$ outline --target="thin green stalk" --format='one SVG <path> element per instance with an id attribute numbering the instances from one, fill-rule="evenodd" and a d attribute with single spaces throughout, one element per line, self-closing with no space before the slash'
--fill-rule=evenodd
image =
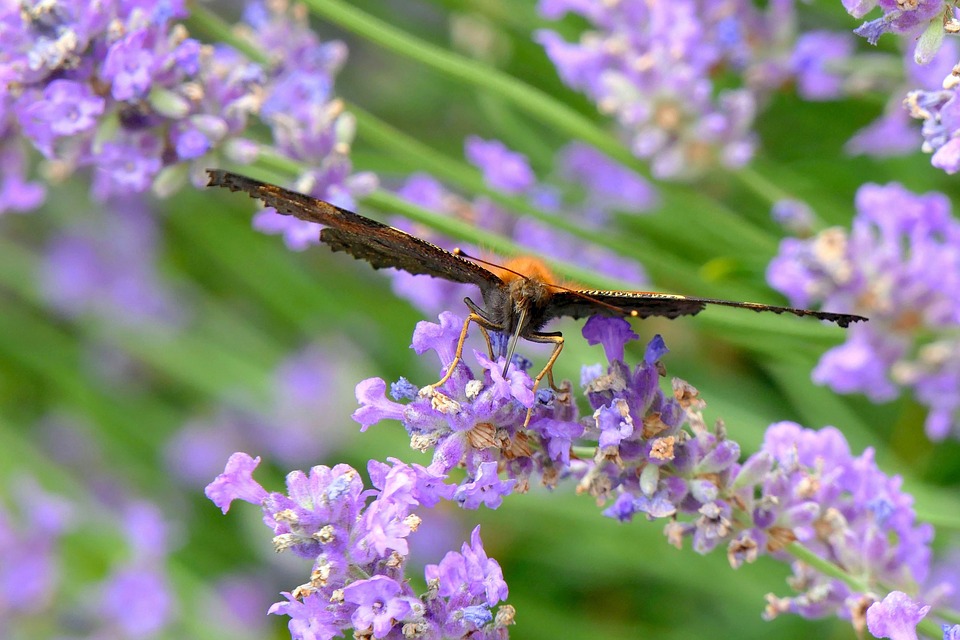
<path id="1" fill-rule="evenodd" d="M 758 196 L 771 205 L 783 200 L 793 198 L 792 194 L 787 192 L 750 167 L 745 167 L 738 170 L 730 171 L 729 175 L 739 180 L 741 184 L 749 189 Z"/>
<path id="2" fill-rule="evenodd" d="M 632 257 L 642 254 L 644 261 L 663 266 L 681 277 L 695 278 L 695 267 L 683 264 L 668 252 L 659 249 L 651 243 L 639 244 L 625 240 L 623 236 L 586 227 L 574 220 L 540 210 L 522 198 L 505 194 L 489 187 L 484 183 L 481 173 L 461 160 L 450 158 L 395 128 L 355 105 L 350 105 L 349 110 L 356 116 L 360 135 L 368 141 L 410 161 L 411 165 L 428 172 L 449 184 L 465 191 L 484 195 L 514 214 L 523 214 L 568 233 L 588 243 L 607 248 L 623 256 Z"/>
<path id="3" fill-rule="evenodd" d="M 594 271 L 582 268 L 570 263 L 556 260 L 536 254 L 501 235 L 480 229 L 466 222 L 438 214 L 413 204 L 388 191 L 378 190 L 366 197 L 363 201 L 376 207 L 400 213 L 414 221 L 427 225 L 452 238 L 472 243 L 503 256 L 528 255 L 532 253 L 549 265 L 557 272 L 586 285 L 607 289 L 628 289 L 633 285 L 616 279 L 600 276 Z"/>
<path id="4" fill-rule="evenodd" d="M 564 132 L 571 138 L 589 143 L 620 162 L 649 177 L 649 171 L 645 164 L 637 159 L 612 136 L 598 127 L 593 122 L 544 93 L 489 65 L 470 59 L 424 41 L 390 25 L 340 0 L 306 0 L 305 4 L 315 13 L 386 48 L 443 72 L 468 84 L 482 88 L 507 99 L 531 113 L 535 118 Z"/>
<path id="5" fill-rule="evenodd" d="M 500 96 L 529 112 L 532 117 L 573 139 L 589 143 L 606 155 L 646 177 L 652 177 L 647 164 L 635 156 L 615 137 L 602 129 L 589 119 L 543 92 L 485 63 L 465 57 L 422 40 L 339 0 L 305 0 L 305 4 L 316 14 L 384 47 L 442 72 L 461 81 Z M 704 210 L 716 207 L 716 203 L 700 194 L 693 194 L 697 209 Z M 668 200 L 685 187 L 665 183 L 659 185 Z M 761 197 L 770 197 L 769 186 L 758 179 L 744 183 L 751 188 L 762 188 Z"/>
<path id="6" fill-rule="evenodd" d="M 190 15 L 187 24 L 191 32 L 199 33 L 205 36 L 207 40 L 214 42 L 221 42 L 231 46 L 239 51 L 255 62 L 264 63 L 268 62 L 269 58 L 251 43 L 236 34 L 231 27 L 221 17 L 210 11 L 198 0 L 189 2 Z"/>
<path id="7" fill-rule="evenodd" d="M 870 587 L 861 580 L 854 577 L 835 564 L 821 557 L 797 541 L 786 546 L 785 550 L 799 560 L 812 567 L 820 573 L 829 577 L 839 580 L 845 584 L 854 592 L 870 592 Z"/>

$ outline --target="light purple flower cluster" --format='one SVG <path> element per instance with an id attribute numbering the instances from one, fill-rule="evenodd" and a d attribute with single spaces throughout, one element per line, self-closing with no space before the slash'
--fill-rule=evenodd
<path id="1" fill-rule="evenodd" d="M 923 152 L 932 153 L 931 164 L 949 174 L 953 174 L 960 170 L 960 98 L 957 93 L 960 88 L 960 65 L 956 65 L 946 76 L 941 88 L 929 91 L 919 90 L 911 91 L 903 101 L 911 117 L 922 120 Z"/>
<path id="2" fill-rule="evenodd" d="M 614 212 L 636 212 L 648 210 L 656 204 L 656 193 L 652 186 L 639 175 L 610 160 L 591 147 L 576 142 L 560 150 L 557 158 L 557 179 L 569 187 L 583 189 L 583 199 L 574 205 L 566 205 L 559 190 L 548 183 L 538 182 L 525 156 L 508 148 L 499 141 L 471 137 L 465 143 L 465 154 L 468 160 L 482 172 L 487 185 L 502 192 L 525 198 L 543 211 L 576 218 L 586 225 L 598 226 L 608 222 Z M 483 228 L 513 238 L 518 244 L 559 260 L 567 260 L 605 275 L 641 286 L 648 282 L 647 275 L 639 263 L 528 217 L 514 217 L 486 196 L 468 200 L 449 190 L 431 176 L 415 173 L 396 191 L 400 197 L 425 208 L 474 223 Z M 418 276 L 399 271 L 391 272 L 394 292 L 429 314 L 459 306 L 463 298 L 476 292 L 472 287 L 425 276 Z M 394 225 L 441 246 L 452 248 L 453 242 L 397 218 Z M 477 249 L 462 246 L 468 253 L 498 262 L 496 256 L 485 256 Z"/>
<path id="3" fill-rule="evenodd" d="M 764 550 L 783 560 L 782 548 L 794 540 L 826 561 L 837 565 L 866 588 L 862 593 L 851 588 L 846 582 L 824 575 L 803 561 L 792 561 L 793 577 L 790 582 L 799 595 L 783 598 L 768 596 L 767 618 L 789 611 L 810 618 L 836 615 L 860 625 L 865 606 L 875 599 L 874 593 L 898 588 L 911 590 L 926 582 L 930 568 L 933 527 L 916 523 L 912 496 L 901 491 L 902 478 L 888 476 L 875 465 L 872 448 L 854 458 L 840 430 L 830 427 L 814 432 L 789 421 L 769 426 L 761 450 L 739 468 L 732 487 L 732 500 L 749 518 L 750 525 L 742 530 L 730 546 L 728 554 L 735 566 Z"/>
<path id="4" fill-rule="evenodd" d="M 428 507 L 451 497 L 455 486 L 444 483 L 444 477 L 418 465 L 410 466 L 391 458 L 391 465 L 370 460 L 368 470 L 374 489 L 365 489 L 358 472 L 346 465 L 312 467 L 309 473 L 293 472 L 287 475 L 287 495 L 268 492 L 251 477 L 260 460 L 239 452 L 230 457 L 224 472 L 207 487 L 206 495 L 226 513 L 234 498 L 262 506 L 264 523 L 274 531 L 274 548 L 313 560 L 310 581 L 283 595 L 288 599 L 274 604 L 269 613 L 289 616 L 291 636 L 301 640 L 327 639 L 342 635 L 346 629 L 375 637 L 506 639 L 506 626 L 513 622 L 513 608 L 504 604 L 494 616 L 492 608 L 508 596 L 499 563 L 485 555 L 477 528 L 460 553 L 449 552 L 439 564 L 426 567 L 427 593 L 417 597 L 404 574 L 409 549 L 407 537 L 418 528 L 421 519 L 413 512 L 418 506 Z"/>
<path id="5" fill-rule="evenodd" d="M 770 598 L 769 617 L 787 611 L 810 617 L 837 615 L 844 618 L 863 616 L 862 601 L 872 602 L 872 591 L 892 587 L 907 589 L 927 581 L 931 556 L 932 526 L 916 524 L 912 497 L 900 491 L 901 478 L 885 476 L 874 463 L 872 449 L 854 458 L 840 432 L 832 427 L 813 432 L 788 421 L 769 426 L 761 451 L 739 464 L 740 445 L 728 438 L 722 422 L 709 430 L 700 412 L 704 404 L 693 387 L 678 378 L 673 380 L 673 398 L 663 393 L 657 381 L 666 373 L 659 359 L 668 351 L 658 335 L 648 344 L 643 362 L 632 370 L 622 361 L 626 342 L 637 337 L 623 319 L 591 318 L 583 329 L 590 344 L 603 344 L 609 363 L 605 372 L 593 367 L 585 370 L 586 393 L 595 414 L 582 437 L 598 444 L 593 460 L 574 461 L 570 469 L 579 480 L 578 491 L 595 496 L 600 502 L 615 499 L 603 514 L 626 521 L 641 513 L 649 519 L 670 518 L 664 533 L 678 549 L 690 537 L 693 549 L 702 554 L 724 545 L 734 569 L 764 553 L 786 561 L 785 547 L 795 540 L 827 562 L 835 563 L 869 588 L 867 593 L 855 593 L 842 581 L 819 573 L 803 562 L 792 562 L 798 595 L 791 598 Z"/>
<path id="6" fill-rule="evenodd" d="M 400 420 L 411 438 L 411 447 L 421 451 L 434 449 L 430 472 L 441 477 L 458 467 L 465 467 L 466 476 L 456 488 L 452 498 L 463 508 L 476 509 L 482 504 L 495 509 L 513 489 L 526 491 L 532 474 L 539 473 L 547 486 L 555 486 L 560 474 L 568 464 L 572 440 L 584 431 L 576 419 L 576 409 L 567 393 L 543 389 L 534 394 L 530 377 L 517 364 L 530 364 L 516 357 L 503 377 L 503 358 L 495 361 L 474 350 L 473 357 L 483 371 L 478 377 L 461 358 L 445 385 L 426 393 L 418 393 L 418 388 L 403 379 L 391 386 L 391 395 L 397 400 L 406 400 L 406 404 L 386 398 L 386 383 L 378 377 L 364 381 L 357 386 L 357 397 L 362 407 L 353 414 L 364 430 L 385 419 Z M 419 322 L 415 331 L 412 346 L 419 355 L 433 349 L 440 358 L 440 372 L 446 372 L 452 363 L 463 323 L 462 319 L 449 312 L 440 313 L 440 324 Z M 527 428 L 523 426 L 529 408 L 533 414 Z M 499 471 L 506 471 L 507 479 L 500 479 Z"/>
<path id="7" fill-rule="evenodd" d="M 70 317 L 93 315 L 104 321 L 121 325 L 175 328 L 183 322 L 187 307 L 161 279 L 157 269 L 158 224 L 143 200 L 135 197 L 127 197 L 112 202 L 98 211 L 70 223 L 67 228 L 56 233 L 46 248 L 40 275 L 40 287 L 43 296 L 53 308 Z"/>
<path id="8" fill-rule="evenodd" d="M 830 227 L 809 239 L 785 238 L 766 275 L 770 284 L 787 296 L 793 305 L 804 307 L 819 304 L 837 311 L 858 313 L 870 317 L 870 322 L 850 328 L 846 343 L 825 353 L 813 373 L 814 380 L 842 393 L 862 392 L 877 403 L 897 397 L 900 387 L 909 388 L 930 410 L 926 423 L 927 434 L 936 441 L 960 433 L 957 429 L 960 407 L 960 340 L 957 336 L 960 312 L 960 223 L 952 217 L 947 197 L 938 193 L 915 195 L 896 183 L 884 186 L 867 184 L 859 189 L 856 200 L 857 213 L 850 231 Z"/>
<path id="9" fill-rule="evenodd" d="M 116 505 L 88 496 L 93 504 L 72 500 L 47 492 L 32 480 L 21 478 L 10 485 L 18 510 L 0 509 L 0 624 L 7 637 L 34 637 L 43 624 L 40 620 L 69 619 L 71 629 L 84 629 L 90 637 L 148 638 L 166 632 L 177 618 L 173 590 L 167 580 L 165 563 L 170 550 L 167 541 L 167 526 L 157 506 L 140 500 Z M 122 544 L 109 546 L 112 551 L 123 550 L 96 560 L 104 563 L 105 574 L 95 581 L 61 571 L 61 557 L 70 547 L 61 547 L 61 537 L 78 530 L 89 536 L 122 535 Z M 98 487 L 103 494 L 109 493 L 106 483 Z M 117 501 L 119 493 L 113 492 L 109 498 Z M 83 598 L 75 597 L 80 590 L 86 592 Z"/>
<path id="10" fill-rule="evenodd" d="M 849 14 L 859 19 L 879 6 L 883 13 L 881 17 L 864 23 L 853 32 L 875 45 L 882 34 L 889 32 L 902 35 L 918 37 L 915 55 L 920 62 L 932 56 L 943 41 L 946 24 L 954 19 L 950 3 L 943 0 L 912 0 L 908 2 L 901 0 L 843 0 L 843 4 Z"/>
<path id="11" fill-rule="evenodd" d="M 650 159 L 655 177 L 672 178 L 694 175 L 718 166 L 733 168 L 742 166 L 751 159 L 757 142 L 752 132 L 758 93 L 782 83 L 786 76 L 788 62 L 777 58 L 784 36 L 792 34 L 793 15 L 792 2 L 771 2 L 765 11 L 746 1 L 707 2 L 700 0 L 674 0 L 668 3 L 632 0 L 610 3 L 597 3 L 572 0 L 540 0 L 539 11 L 545 18 L 557 20 L 567 13 L 576 13 L 590 22 L 593 28 L 581 35 L 580 41 L 572 44 L 553 31 L 541 30 L 536 35 L 567 85 L 588 95 L 603 113 L 614 116 L 626 134 L 630 148 L 638 157 Z M 742 75 L 743 88 L 719 90 L 715 84 L 716 71 L 724 67 Z"/>
<path id="12" fill-rule="evenodd" d="M 255 114 L 270 126 L 274 142 L 263 147 L 314 167 L 301 181 L 328 198 L 348 202 L 352 188 L 369 188 L 369 178 L 351 177 L 347 153 L 353 126 L 342 114 L 342 105 L 331 96 L 332 78 L 346 54 L 341 43 L 320 43 L 308 28 L 304 13 L 284 12 L 279 3 L 251 3 L 243 14 L 251 43 L 282 61 L 297 61 L 294 68 L 281 62 L 269 67 L 254 63 L 229 46 L 206 47 L 188 36 L 184 27 L 174 22 L 188 16 L 182 0 L 168 0 L 160 3 L 137 0 L 109 0 L 93 4 L 71 0 L 6 2 L 0 12 L 0 36 L 5 44 L 0 56 L 0 134 L 0 164 L 5 170 L 0 196 L 0 210 L 34 208 L 42 200 L 37 187 L 24 178 L 29 161 L 21 140 L 26 140 L 44 157 L 48 172 L 61 178 L 84 166 L 94 169 L 93 194 L 100 199 L 152 189 L 161 195 L 173 192 L 189 177 L 199 186 L 203 168 L 216 165 L 219 153 L 242 164 L 255 160 L 261 146 L 242 137 Z"/>
<path id="13" fill-rule="evenodd" d="M 75 527 L 76 522 L 74 506 L 62 498 L 46 492 L 31 479 L 21 478 L 7 484 L 12 490 L 6 501 L 0 507 L 0 626 L 8 630 L 18 628 L 18 619 L 46 613 L 54 604 L 57 592 L 56 587 L 60 579 L 58 545 L 61 537 Z"/>

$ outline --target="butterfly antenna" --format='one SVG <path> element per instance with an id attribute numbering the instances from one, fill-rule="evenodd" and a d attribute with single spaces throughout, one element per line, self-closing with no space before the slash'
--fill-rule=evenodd
<path id="1" fill-rule="evenodd" d="M 496 263 L 472 256 L 468 254 L 458 247 L 453 249 L 452 253 L 459 257 L 465 258 L 473 262 L 487 265 L 513 274 L 524 279 L 528 279 L 528 276 L 517 271 Z"/>

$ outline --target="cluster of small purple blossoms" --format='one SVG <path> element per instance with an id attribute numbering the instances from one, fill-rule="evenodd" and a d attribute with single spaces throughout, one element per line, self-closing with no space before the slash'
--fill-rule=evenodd
<path id="1" fill-rule="evenodd" d="M 766 275 L 771 285 L 786 295 L 793 305 L 803 307 L 820 304 L 827 308 L 866 315 L 871 322 L 851 327 L 846 343 L 826 352 L 813 372 L 814 380 L 842 393 L 862 392 L 877 403 L 896 398 L 901 387 L 911 389 L 919 401 L 930 408 L 925 431 L 935 441 L 960 432 L 957 427 L 960 416 L 960 343 L 957 337 L 960 314 L 960 223 L 952 217 L 948 198 L 938 193 L 915 195 L 896 183 L 884 186 L 868 184 L 859 189 L 856 199 L 857 212 L 849 232 L 841 228 L 829 228 L 808 239 L 787 238 L 781 244 L 779 253 L 770 264 Z"/>
<path id="2" fill-rule="evenodd" d="M 929 91 L 921 90 L 911 91 L 903 101 L 911 117 L 922 120 L 923 151 L 931 154 L 931 164 L 949 174 L 953 174 L 960 170 L 960 98 L 957 93 L 960 88 L 960 63 L 945 76 L 941 88 Z"/>
<path id="3" fill-rule="evenodd" d="M 152 326 L 173 329 L 181 325 L 187 312 L 184 300 L 176 297 L 169 285 L 163 282 L 157 270 L 158 223 L 142 198 L 129 196 L 115 199 L 98 210 L 72 220 L 52 237 L 46 248 L 40 274 L 40 287 L 42 295 L 53 308 L 68 317 L 91 316 L 128 327 Z"/>
<path id="4" fill-rule="evenodd" d="M 787 46 L 782 40 L 792 32 L 793 16 L 792 2 L 771 2 L 764 11 L 743 0 L 649 2 L 642 0 L 602 3 L 571 0 L 540 0 L 539 11 L 545 18 L 557 20 L 567 13 L 580 14 L 594 26 L 575 43 L 568 42 L 554 31 L 541 30 L 536 35 L 567 85 L 588 95 L 603 113 L 613 115 L 623 129 L 633 154 L 650 160 L 655 177 L 672 178 L 698 174 L 714 167 L 740 168 L 752 158 L 756 144 L 752 130 L 759 94 L 782 83 L 788 75 L 786 58 L 777 52 Z M 715 79 L 720 67 L 742 74 L 744 88 L 717 90 Z"/>
<path id="5" fill-rule="evenodd" d="M 641 513 L 649 519 L 670 518 L 664 530 L 670 542 L 679 548 L 688 536 L 695 551 L 704 554 L 723 544 L 734 569 L 764 553 L 788 561 L 786 546 L 796 541 L 828 562 L 834 562 L 871 590 L 891 587 L 907 589 L 928 579 L 932 526 L 915 524 L 912 497 L 900 491 L 900 478 L 887 476 L 876 467 L 871 449 L 853 458 L 841 433 L 832 427 L 813 432 L 788 421 L 769 426 L 762 449 L 739 465 L 740 447 L 728 437 L 722 422 L 708 430 L 701 413 L 704 404 L 693 387 L 681 380 L 673 379 L 673 397 L 666 397 L 657 381 L 665 372 L 659 358 L 667 351 L 659 336 L 649 343 L 642 363 L 632 370 L 623 362 L 624 344 L 635 337 L 624 320 L 589 321 L 584 333 L 591 342 L 603 344 L 610 363 L 605 373 L 597 366 L 584 375 L 594 423 L 586 428 L 584 438 L 599 442 L 594 459 L 573 462 L 570 469 L 579 480 L 578 490 L 595 496 L 601 503 L 614 498 L 604 515 L 626 521 Z M 768 618 L 787 611 L 808 617 L 837 615 L 861 625 L 866 606 L 875 600 L 872 591 L 856 594 L 843 581 L 821 574 L 802 562 L 794 561 L 792 585 L 800 594 L 787 598 L 769 597 Z"/>
<path id="6" fill-rule="evenodd" d="M 60 180 L 80 168 L 93 168 L 93 194 L 99 199 L 149 190 L 168 195 L 189 179 L 200 185 L 204 167 L 217 165 L 220 155 L 239 163 L 251 163 L 263 149 L 316 167 L 301 180 L 323 196 L 343 200 L 355 189 L 370 189 L 370 177 L 352 175 L 346 154 L 352 135 L 352 122 L 342 114 L 342 104 L 331 96 L 332 77 L 346 56 L 342 43 L 320 43 L 308 28 L 304 12 L 288 11 L 282 3 L 250 3 L 244 13 L 246 35 L 257 47 L 278 57 L 270 67 L 254 63 L 228 45 L 202 46 L 177 22 L 189 14 L 181 0 L 156 3 L 139 0 L 110 0 L 93 4 L 71 0 L 8 2 L 0 12 L 0 33 L 5 44 L 0 60 L 0 130 L 4 141 L 0 147 L 0 165 L 5 168 L 0 194 L 0 211 L 33 209 L 43 200 L 38 186 L 25 180 L 31 161 L 22 142 L 26 141 L 42 154 L 45 173 Z M 243 137 L 252 116 L 258 116 L 270 127 L 273 142 L 262 145 Z M 296 69 L 284 67 L 285 60 L 296 60 Z"/>
<path id="7" fill-rule="evenodd" d="M 473 638 L 494 640 L 508 637 L 506 627 L 513 622 L 514 608 L 503 604 L 494 615 L 492 608 L 508 596 L 499 563 L 485 555 L 477 528 L 459 553 L 449 551 L 439 564 L 426 566 L 427 593 L 417 596 L 405 578 L 409 536 L 421 523 L 413 509 L 432 506 L 451 497 L 454 486 L 443 483 L 444 478 L 418 465 L 410 466 L 391 458 L 391 465 L 371 460 L 367 468 L 374 489 L 365 489 L 359 473 L 347 465 L 313 467 L 308 474 L 292 471 L 287 477 L 287 494 L 268 492 L 251 477 L 260 460 L 238 452 L 229 459 L 224 472 L 207 487 L 206 495 L 226 513 L 235 498 L 261 506 L 264 523 L 273 530 L 276 551 L 290 551 L 313 562 L 309 581 L 285 594 L 286 599 L 271 606 L 270 613 L 288 616 L 291 636 L 299 640 L 331 639 L 352 628 L 357 637 L 392 638 Z"/>
<path id="8" fill-rule="evenodd" d="M 674 378 L 672 397 L 661 391 L 659 381 L 666 373 L 660 359 L 668 350 L 658 336 L 649 342 L 642 362 L 632 369 L 624 363 L 625 344 L 637 337 L 624 319 L 593 317 L 582 330 L 589 343 L 603 345 L 609 364 L 605 371 L 599 366 L 583 368 L 582 383 L 594 414 L 580 419 L 566 389 L 530 394 L 530 379 L 511 363 L 506 380 L 499 375 L 501 366 L 475 351 L 474 356 L 484 370 L 480 379 L 460 360 L 445 385 L 423 393 L 403 378 L 392 386 L 392 395 L 406 404 L 387 399 L 385 381 L 371 378 L 356 387 L 361 407 L 353 416 L 364 428 L 385 418 L 402 422 L 415 449 L 434 449 L 428 472 L 440 478 L 455 467 L 464 467 L 467 477 L 452 491 L 453 499 L 469 509 L 482 501 L 495 508 L 511 489 L 525 492 L 535 471 L 551 489 L 565 476 L 578 479 L 578 492 L 594 496 L 599 502 L 614 501 L 603 513 L 625 522 L 642 513 L 649 519 L 669 519 L 664 534 L 678 549 L 688 537 L 699 554 L 724 546 L 734 569 L 764 553 L 789 562 L 788 545 L 795 542 L 852 575 L 866 590 L 855 591 L 844 581 L 820 573 L 802 562 L 793 561 L 795 597 L 769 597 L 768 618 L 786 612 L 812 617 L 836 615 L 862 628 L 867 607 L 878 598 L 873 593 L 886 587 L 913 591 L 928 580 L 932 527 L 916 524 L 910 496 L 900 492 L 900 478 L 886 476 L 875 466 L 871 449 L 854 458 L 840 432 L 832 427 L 813 432 L 788 421 L 770 426 L 761 451 L 739 464 L 740 445 L 729 439 L 722 423 L 709 430 L 702 417 L 703 402 L 690 384 Z M 420 323 L 413 339 L 415 351 L 436 350 L 444 371 L 452 361 L 462 323 L 451 314 L 441 314 L 441 325 Z M 592 459 L 573 456 L 574 441 L 596 443 Z M 527 407 L 534 407 L 528 426 L 522 426 Z M 480 485 L 485 498 L 475 494 Z"/>
<path id="9" fill-rule="evenodd" d="M 953 12 L 953 3 L 947 0 L 912 0 L 908 2 L 901 0 L 843 0 L 843 5 L 850 15 L 861 18 L 878 6 L 884 14 L 880 17 L 864 23 L 853 32 L 863 37 L 871 44 L 876 44 L 881 35 L 888 32 L 912 37 L 918 41 L 913 55 L 919 64 L 929 61 L 943 43 L 944 37 L 948 32 L 956 33 L 960 28 L 960 23 L 956 19 Z"/>
<path id="10" fill-rule="evenodd" d="M 89 637 L 113 637 L 140 638 L 155 637 L 170 629 L 178 615 L 172 588 L 167 579 L 168 526 L 156 504 L 121 497 L 122 491 L 112 491 L 108 481 L 100 485 L 101 496 L 70 499 L 46 491 L 30 478 L 18 478 L 9 484 L 14 509 L 0 508 L 0 624 L 7 637 L 36 637 L 50 620 L 70 620 L 71 629 L 84 629 Z M 71 547 L 62 545 L 62 538 L 69 533 L 103 536 L 108 528 L 110 537 L 122 536 L 122 543 L 110 546 L 123 551 L 102 559 L 104 574 L 95 579 L 64 571 L 61 565 Z M 108 495 L 117 505 L 102 499 Z"/>
<path id="11" fill-rule="evenodd" d="M 487 186 L 504 193 L 524 198 L 543 211 L 560 216 L 574 217 L 584 225 L 599 226 L 607 222 L 615 212 L 639 212 L 652 208 L 656 201 L 655 189 L 641 176 L 610 160 L 591 147 L 578 143 L 569 144 L 559 152 L 556 161 L 557 178 L 574 189 L 583 189 L 583 199 L 575 204 L 564 203 L 563 194 L 549 183 L 538 182 L 527 158 L 498 141 L 471 137 L 465 142 L 465 154 L 469 162 L 481 170 Z M 488 197 L 482 196 L 469 200 L 451 191 L 431 176 L 415 173 L 396 191 L 399 196 L 419 206 L 477 224 L 487 230 L 511 237 L 518 244 L 549 257 L 571 261 L 610 277 L 641 286 L 649 280 L 639 263 L 528 217 L 515 218 Z M 435 313 L 457 306 L 471 291 L 471 287 L 434 278 L 391 271 L 394 293 L 409 300 L 426 313 Z M 452 242 L 398 218 L 393 225 L 445 247 L 453 247 Z M 483 255 L 479 250 L 462 247 L 470 255 Z"/>
<path id="12" fill-rule="evenodd" d="M 428 470 L 435 475 L 444 476 L 457 467 L 465 468 L 465 477 L 455 488 L 452 498 L 463 508 L 476 509 L 482 504 L 495 509 L 510 492 L 528 490 L 531 475 L 539 473 L 545 486 L 554 487 L 569 464 L 572 441 L 583 433 L 568 390 L 541 389 L 534 394 L 532 381 L 525 370 L 529 362 L 515 356 L 503 377 L 503 357 L 496 361 L 474 350 L 473 357 L 483 372 L 477 377 L 463 359 L 458 360 L 448 380 L 438 388 L 424 387 L 425 393 L 404 378 L 391 385 L 390 394 L 396 401 L 387 398 L 387 385 L 382 379 L 374 378 L 361 382 L 355 392 L 362 407 L 353 414 L 364 430 L 382 420 L 400 420 L 411 438 L 411 447 L 420 451 L 434 450 Z M 442 312 L 438 324 L 419 322 L 414 333 L 412 347 L 419 355 L 433 349 L 439 358 L 441 373 L 445 373 L 454 362 L 456 349 L 464 321 L 451 312 Z M 529 410 L 531 417 L 528 426 L 523 426 Z"/>

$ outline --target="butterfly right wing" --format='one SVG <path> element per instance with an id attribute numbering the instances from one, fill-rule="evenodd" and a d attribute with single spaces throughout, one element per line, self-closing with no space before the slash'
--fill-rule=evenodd
<path id="1" fill-rule="evenodd" d="M 803 317 L 811 317 L 835 323 L 844 328 L 855 322 L 868 321 L 864 316 L 812 310 L 750 302 L 739 302 L 720 299 L 702 298 L 655 292 L 603 291 L 560 291 L 551 297 L 546 314 L 546 319 L 563 316 L 570 316 L 576 318 L 594 315 L 622 316 L 636 316 L 642 318 L 653 316 L 675 318 L 684 315 L 695 315 L 704 309 L 708 304 L 748 309 L 758 312 L 786 313 Z"/>
<path id="2" fill-rule="evenodd" d="M 704 309 L 706 305 L 704 301 L 677 295 L 648 292 L 580 290 L 576 291 L 558 291 L 551 296 L 545 314 L 545 320 L 564 316 L 579 318 L 600 315 L 619 317 L 632 316 L 643 318 L 655 316 L 674 318 L 684 315 L 695 315 Z"/>
<path id="3" fill-rule="evenodd" d="M 329 245 L 333 251 L 343 251 L 368 262 L 375 268 L 398 268 L 413 274 L 423 274 L 455 282 L 478 285 L 486 296 L 488 289 L 501 287 L 504 283 L 497 275 L 476 264 L 405 232 L 309 196 L 224 170 L 206 170 L 210 178 L 208 186 L 224 187 L 232 191 L 240 191 L 260 200 L 281 214 L 324 225 L 320 233 L 320 241 Z"/>

